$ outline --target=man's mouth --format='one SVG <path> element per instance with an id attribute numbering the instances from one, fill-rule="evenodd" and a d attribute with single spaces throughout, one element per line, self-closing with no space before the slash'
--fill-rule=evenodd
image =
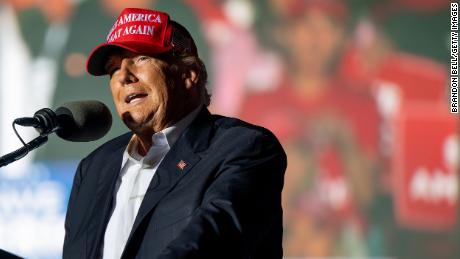
<path id="1" fill-rule="evenodd" d="M 126 95 L 125 102 L 128 104 L 136 102 L 141 100 L 147 96 L 147 94 L 143 93 L 133 93 L 135 94 L 131 94 L 127 96 Z"/>

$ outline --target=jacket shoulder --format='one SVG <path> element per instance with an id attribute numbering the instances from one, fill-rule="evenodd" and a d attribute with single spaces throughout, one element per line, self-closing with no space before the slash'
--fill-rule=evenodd
<path id="1" fill-rule="evenodd" d="M 103 156 L 114 152 L 114 151 L 119 149 L 123 147 L 126 147 L 132 136 L 132 132 L 128 132 L 112 139 L 104 143 L 94 150 L 88 155 L 83 159 L 90 159 L 94 157 L 98 157 L 102 155 Z"/>
<path id="2" fill-rule="evenodd" d="M 266 128 L 247 122 L 237 118 L 223 116 L 221 115 L 212 115 L 216 131 L 215 137 L 229 139 L 235 144 L 244 142 L 248 143 L 252 143 L 257 142 L 266 147 L 271 146 L 280 152 L 284 153 L 282 146 L 277 138 L 271 131 Z"/>
<path id="3" fill-rule="evenodd" d="M 228 117 L 220 115 L 212 115 L 214 123 L 218 130 L 235 131 L 240 131 L 250 133 L 257 135 L 261 135 L 268 136 L 271 138 L 276 139 L 275 135 L 271 131 L 266 128 L 247 122 L 237 118 L 232 117 Z"/>

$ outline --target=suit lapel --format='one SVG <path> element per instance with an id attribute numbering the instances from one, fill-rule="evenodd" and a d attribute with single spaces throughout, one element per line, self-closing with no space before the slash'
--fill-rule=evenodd
<path id="1" fill-rule="evenodd" d="M 91 215 L 90 225 L 88 226 L 87 247 L 87 258 L 96 258 L 100 248 L 102 239 L 112 210 L 114 189 L 120 171 L 123 153 L 132 135 L 130 133 L 123 136 L 124 139 L 117 145 L 113 147 L 113 152 L 108 156 L 106 161 L 100 161 L 102 168 L 98 168 L 99 174 L 95 199 L 96 199 L 93 211 Z"/>
<path id="2" fill-rule="evenodd" d="M 164 195 L 170 191 L 185 174 L 187 174 L 200 159 L 200 157 L 194 153 L 188 148 L 176 148 L 175 152 L 171 149 L 166 156 L 157 170 L 151 182 L 140 207 L 133 226 L 131 234 L 134 232 L 144 217 L 154 208 Z M 177 166 L 182 160 L 187 164 L 182 170 Z M 174 146 L 178 147 L 178 145 Z"/>
<path id="3" fill-rule="evenodd" d="M 124 252 L 122 258 L 131 254 L 131 251 L 135 251 L 140 243 L 133 240 L 141 240 L 143 235 L 142 230 L 141 237 L 134 235 L 139 235 L 138 228 L 144 221 L 149 219 L 152 211 L 163 197 L 174 188 L 182 177 L 190 173 L 195 164 L 201 159 L 199 153 L 208 147 L 212 128 L 211 114 L 204 106 L 198 115 L 173 146 L 162 161 L 150 183 L 147 191 L 140 207 Z"/>

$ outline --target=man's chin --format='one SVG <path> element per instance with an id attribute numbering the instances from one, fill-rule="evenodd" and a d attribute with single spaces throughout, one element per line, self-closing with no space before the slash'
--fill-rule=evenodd
<path id="1" fill-rule="evenodd" d="M 138 117 L 134 115 L 129 112 L 125 112 L 122 116 L 122 120 L 127 127 L 132 131 L 135 133 L 140 133 L 149 129 L 147 129 L 149 126 L 147 122 L 141 118 L 136 118 Z"/>

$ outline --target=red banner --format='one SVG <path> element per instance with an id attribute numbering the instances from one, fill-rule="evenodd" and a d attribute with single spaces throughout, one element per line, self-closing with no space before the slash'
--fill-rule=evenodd
<path id="1" fill-rule="evenodd" d="M 458 180 L 457 171 L 459 164 L 459 116 L 450 113 L 448 107 L 444 105 L 422 104 L 424 105 L 413 105 L 404 107 L 398 115 L 395 121 L 394 156 L 392 160 L 394 194 L 396 217 L 401 225 L 422 230 L 447 230 L 452 228 L 456 222 L 458 195 Z"/>

